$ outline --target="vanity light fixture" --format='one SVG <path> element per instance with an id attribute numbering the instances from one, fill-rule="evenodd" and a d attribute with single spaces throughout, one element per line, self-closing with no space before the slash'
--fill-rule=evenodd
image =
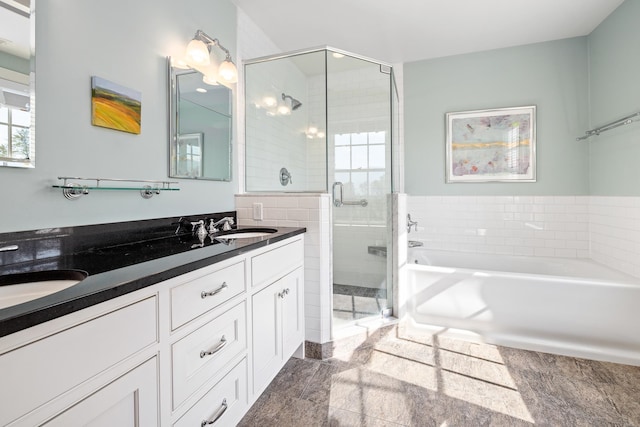
<path id="1" fill-rule="evenodd" d="M 210 81 L 220 80 L 226 83 L 236 83 L 238 75 L 237 69 L 231 58 L 230 51 L 220 44 L 219 40 L 211 37 L 201 30 L 197 30 L 196 34 L 187 46 L 185 58 L 186 62 L 193 68 L 201 72 L 211 64 L 210 54 L 212 46 L 216 46 L 222 50 L 226 56 L 224 60 L 215 72 L 216 76 L 205 74 L 204 78 Z"/>

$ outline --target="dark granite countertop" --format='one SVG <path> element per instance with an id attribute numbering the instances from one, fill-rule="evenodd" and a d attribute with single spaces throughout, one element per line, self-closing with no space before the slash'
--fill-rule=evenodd
<path id="1" fill-rule="evenodd" d="M 189 233 L 178 235 L 166 232 L 165 237 L 154 237 L 148 240 L 128 242 L 122 244 L 94 245 L 85 244 L 81 250 L 65 251 L 55 248 L 50 250 L 52 256 L 36 256 L 34 260 L 0 264 L 0 276 L 24 272 L 54 270 L 79 270 L 88 272 L 89 276 L 76 285 L 50 295 L 0 310 L 0 337 L 19 331 L 155 284 L 160 282 L 268 245 L 305 232 L 306 228 L 277 227 L 277 232 L 264 237 L 237 239 L 227 244 L 209 239 L 203 244 Z M 59 245 L 60 240 L 51 239 L 50 244 Z M 37 253 L 46 253 L 41 244 Z"/>

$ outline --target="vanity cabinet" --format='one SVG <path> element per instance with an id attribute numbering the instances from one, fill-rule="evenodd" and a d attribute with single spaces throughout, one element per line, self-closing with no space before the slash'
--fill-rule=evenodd
<path id="1" fill-rule="evenodd" d="M 0 368 L 1 377 L 0 398 L 0 425 L 37 425 L 51 420 L 52 425 L 65 425 L 64 418 L 86 412 L 83 408 L 93 408 L 94 416 L 101 414 L 107 419 L 114 417 L 120 419 L 130 417 L 130 412 L 120 414 L 118 408 L 137 409 L 135 416 L 154 421 L 157 417 L 148 414 L 157 414 L 157 397 L 155 352 L 154 348 L 157 343 L 157 297 L 149 296 L 134 302 L 129 296 L 121 301 L 114 300 L 93 310 L 87 309 L 2 339 L 0 343 Z M 151 359 L 154 368 L 137 368 L 141 359 Z M 110 397 L 103 399 L 88 398 L 96 394 Z M 121 384 L 127 384 L 126 391 Z M 126 405 L 125 400 L 134 405 Z"/>
<path id="2" fill-rule="evenodd" d="M 149 426 L 158 425 L 157 372 L 157 358 L 154 357 L 96 392 L 43 425 L 49 427 L 88 426 L 115 426 L 124 427 Z"/>
<path id="3" fill-rule="evenodd" d="M 224 426 L 237 424 L 289 357 L 297 350 L 303 355 L 304 327 L 304 236 L 297 235 L 164 281 L 13 334 L 0 338 L 0 425 L 23 426 L 41 425 L 176 426 L 196 425 L 209 422 Z"/>
<path id="4" fill-rule="evenodd" d="M 255 394 L 259 395 L 301 344 L 304 338 L 303 297 L 303 268 L 298 268 L 260 291 L 255 293 L 252 297 L 253 313 L 252 321 L 253 341 L 252 349 L 253 355 L 253 390 Z"/>

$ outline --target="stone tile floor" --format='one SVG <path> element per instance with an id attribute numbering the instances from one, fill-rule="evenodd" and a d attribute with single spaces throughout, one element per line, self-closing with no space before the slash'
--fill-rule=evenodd
<path id="1" fill-rule="evenodd" d="M 640 426 L 640 367 L 594 361 L 475 343 L 429 335 L 419 335 L 402 328 L 393 327 L 374 332 L 355 349 L 336 354 L 329 361 L 291 359 L 243 419 L 239 426 L 418 426 L 422 427 L 483 426 Z"/>

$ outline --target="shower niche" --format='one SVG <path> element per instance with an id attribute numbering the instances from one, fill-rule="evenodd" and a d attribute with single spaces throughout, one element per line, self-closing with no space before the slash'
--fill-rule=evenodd
<path id="1" fill-rule="evenodd" d="M 332 48 L 320 48 L 245 61 L 245 145 L 245 189 L 247 193 L 330 193 L 331 199 L 332 284 L 321 289 L 333 288 L 333 326 L 351 323 L 365 317 L 389 313 L 393 302 L 390 259 L 392 235 L 387 218 L 392 190 L 393 141 L 396 136 L 398 100 L 391 65 Z M 372 247 L 385 249 L 381 251 L 370 251 Z"/>

